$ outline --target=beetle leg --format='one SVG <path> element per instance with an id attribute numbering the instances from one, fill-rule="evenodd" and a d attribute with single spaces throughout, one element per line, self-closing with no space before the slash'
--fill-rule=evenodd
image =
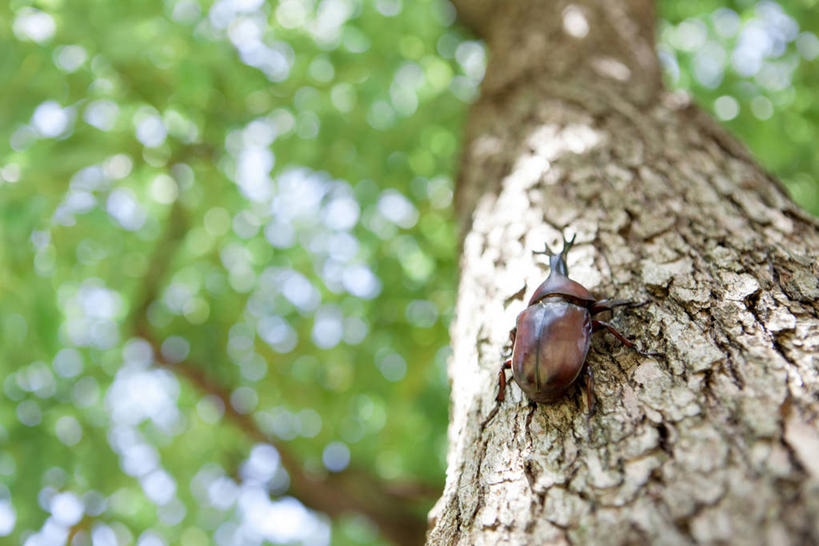
<path id="1" fill-rule="evenodd" d="M 505 400 L 505 392 L 507 381 L 505 371 L 506 369 L 511 368 L 511 360 L 507 360 L 502 364 L 498 374 L 498 378 L 499 390 L 495 401 L 501 402 Z"/>
<path id="2" fill-rule="evenodd" d="M 589 312 L 593 315 L 601 312 L 614 310 L 612 309 L 616 307 L 630 305 L 632 302 L 626 300 L 610 299 L 604 299 L 596 302 L 592 305 Z"/>
<path id="3" fill-rule="evenodd" d="M 509 333 L 509 338 L 510 344 L 508 348 L 503 351 L 502 356 L 503 359 L 507 359 L 511 356 L 513 352 L 516 335 L 517 327 L 512 328 Z"/>
<path id="4" fill-rule="evenodd" d="M 592 331 L 595 332 L 604 328 L 607 330 L 625 345 L 630 348 L 634 348 L 634 343 L 621 334 L 615 327 L 605 321 L 593 320 L 592 323 Z"/>
<path id="5" fill-rule="evenodd" d="M 591 444 L 591 429 L 590 418 L 596 405 L 593 389 L 593 373 L 591 367 L 587 361 L 585 365 L 586 381 L 587 413 L 585 417 L 587 434 L 587 441 Z"/>
<path id="6" fill-rule="evenodd" d="M 625 300 L 613 299 L 605 299 L 595 302 L 590 309 L 590 313 L 593 315 L 601 312 L 614 310 L 613 308 L 621 306 L 628 306 L 632 308 L 642 307 L 650 303 L 649 300 L 637 303 Z"/>
<path id="7" fill-rule="evenodd" d="M 607 330 L 626 346 L 633 349 L 640 354 L 644 356 L 656 356 L 660 353 L 642 351 L 636 347 L 634 343 L 621 334 L 614 326 L 604 321 L 592 320 L 592 332 L 595 332 L 601 329 L 605 329 Z"/>
<path id="8" fill-rule="evenodd" d="M 593 412 L 596 405 L 596 400 L 594 396 L 593 387 L 593 373 L 590 365 L 586 364 L 586 373 L 587 379 L 586 383 L 587 405 L 587 417 Z"/>

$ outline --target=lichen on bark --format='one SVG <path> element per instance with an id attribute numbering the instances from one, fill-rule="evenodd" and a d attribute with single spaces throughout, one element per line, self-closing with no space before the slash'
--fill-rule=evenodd
<path id="1" fill-rule="evenodd" d="M 819 230 L 815 221 L 800 211 L 734 140 L 681 95 L 662 92 L 656 69 L 645 60 L 649 3 L 637 0 L 615 5 L 590 0 L 570 4 L 588 19 L 590 42 L 568 34 L 561 21 L 568 2 L 477 2 L 464 8 L 474 27 L 486 37 L 491 55 L 483 94 L 471 112 L 457 198 L 463 234 L 460 287 L 453 338 L 451 423 L 446 490 L 431 514 L 430 544 L 564 543 L 819 543 L 819 283 Z M 495 403 L 500 355 L 516 315 L 547 272 L 546 261 L 531 252 L 557 243 L 562 233 L 578 235 L 569 259 L 569 274 L 598 295 L 648 302 L 641 308 L 615 311 L 613 322 L 642 348 L 662 354 L 649 358 L 625 349 L 607 334 L 597 334 L 588 361 L 595 373 L 596 411 L 586 423 L 585 401 L 579 387 L 558 403 L 531 407 L 517 386 L 508 387 L 506 402 Z M 614 15 L 640 28 L 630 45 L 612 23 Z M 599 69 L 600 58 L 622 65 L 630 75 L 626 81 Z M 571 70 L 551 50 L 569 53 L 577 69 Z M 543 56 L 521 55 L 510 44 Z"/>

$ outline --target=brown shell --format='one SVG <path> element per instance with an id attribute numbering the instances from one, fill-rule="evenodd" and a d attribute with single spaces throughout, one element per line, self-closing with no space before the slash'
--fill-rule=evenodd
<path id="1" fill-rule="evenodd" d="M 517 329 L 512 358 L 512 371 L 516 382 L 530 400 L 537 402 L 551 402 L 559 398 L 573 383 L 582 370 L 590 346 L 591 332 L 591 318 L 588 308 L 564 301 L 550 301 L 538 303 L 525 309 L 518 317 Z"/>

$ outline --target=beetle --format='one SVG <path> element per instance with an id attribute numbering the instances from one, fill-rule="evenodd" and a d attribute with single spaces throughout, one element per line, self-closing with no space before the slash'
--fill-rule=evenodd
<path id="1" fill-rule="evenodd" d="M 588 412 L 592 412 L 593 405 L 592 390 L 593 376 L 591 368 L 586 362 L 593 332 L 606 329 L 625 345 L 646 356 L 657 355 L 637 350 L 633 343 L 607 322 L 594 319 L 595 315 L 621 306 L 634 304 L 624 300 L 608 299 L 596 300 L 583 285 L 569 278 L 566 257 L 576 238 L 576 233 L 569 242 L 563 235 L 563 249 L 555 255 L 546 244 L 544 251 L 535 253 L 549 256 L 550 275 L 535 291 L 524 310 L 517 316 L 515 328 L 510 331 L 512 346 L 511 358 L 502 363 L 499 373 L 499 391 L 496 399 L 500 402 L 504 400 L 507 380 L 505 370 L 511 368 L 514 380 L 532 403 L 549 403 L 560 399 L 579 377 L 584 368 L 587 376 L 586 388 Z"/>

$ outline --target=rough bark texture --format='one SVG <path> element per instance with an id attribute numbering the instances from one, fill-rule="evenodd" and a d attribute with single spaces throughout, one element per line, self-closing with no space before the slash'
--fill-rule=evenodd
<path id="1" fill-rule="evenodd" d="M 449 459 L 445 492 L 432 513 L 428 544 L 519 544 L 732 543 L 819 544 L 819 285 L 817 224 L 789 201 L 778 183 L 764 173 L 735 141 L 683 97 L 662 92 L 653 51 L 653 13 L 649 2 L 597 0 L 572 3 L 486 0 L 457 3 L 465 20 L 487 40 L 491 57 L 482 94 L 470 117 L 457 200 L 463 231 L 461 277 L 450 369 L 452 392 Z M 517 313 L 547 272 L 545 259 L 531 252 L 558 243 L 561 231 L 578 236 L 569 258 L 570 275 L 598 295 L 649 302 L 641 308 L 615 311 L 613 322 L 644 349 L 663 353 L 652 359 L 625 349 L 608 334 L 597 334 L 587 361 L 594 371 L 598 405 L 587 426 L 584 395 L 578 387 L 559 403 L 531 407 L 513 383 L 503 404 L 495 401 L 500 356 Z"/>

